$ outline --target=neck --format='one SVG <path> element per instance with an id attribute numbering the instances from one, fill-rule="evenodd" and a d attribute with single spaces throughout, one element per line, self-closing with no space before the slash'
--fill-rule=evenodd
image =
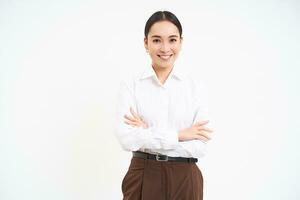
<path id="1" fill-rule="evenodd" d="M 153 68 L 159 81 L 163 84 L 164 84 L 164 83 L 167 79 L 169 75 L 173 68 L 173 66 L 167 67 L 155 67 L 153 64 L 152 66 Z"/>

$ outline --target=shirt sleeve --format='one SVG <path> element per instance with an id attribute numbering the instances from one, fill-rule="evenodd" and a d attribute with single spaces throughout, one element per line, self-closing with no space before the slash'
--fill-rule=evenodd
<path id="1" fill-rule="evenodd" d="M 197 123 L 195 122 L 210 120 L 208 109 L 208 92 L 205 86 L 199 82 L 195 82 L 194 85 L 194 92 L 195 96 L 194 101 L 194 107 L 193 105 L 194 111 L 193 124 Z M 179 143 L 183 149 L 185 149 L 188 155 L 192 157 L 199 158 L 201 158 L 205 156 L 207 152 L 207 142 L 203 140 L 195 139 L 196 140 L 184 141 Z M 209 126 L 209 122 L 208 124 L 207 128 Z"/>
<path id="2" fill-rule="evenodd" d="M 124 115 L 126 114 L 131 116 L 130 107 L 132 107 L 136 112 L 136 104 L 133 91 L 133 87 L 129 84 L 122 80 L 119 89 L 117 96 L 117 101 L 115 121 L 115 129 L 114 133 L 122 147 L 126 151 L 135 151 L 141 148 L 156 149 L 161 149 L 168 150 L 176 148 L 179 144 L 177 131 L 168 129 L 164 130 L 155 130 L 151 127 L 146 128 L 138 127 L 133 127 L 129 125 L 124 122 Z"/>

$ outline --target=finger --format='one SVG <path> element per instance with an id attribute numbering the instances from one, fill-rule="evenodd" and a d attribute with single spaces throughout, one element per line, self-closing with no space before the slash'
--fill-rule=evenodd
<path id="1" fill-rule="evenodd" d="M 205 131 L 211 133 L 214 131 L 210 129 L 205 127 L 200 127 L 196 130 L 201 131 Z"/>
<path id="2" fill-rule="evenodd" d="M 210 120 L 204 120 L 206 121 L 202 121 L 195 123 L 195 125 L 200 126 L 207 124 L 209 121 Z"/>
<path id="3" fill-rule="evenodd" d="M 138 120 L 125 114 L 124 117 L 125 118 L 132 121 L 138 121 Z"/>
<path id="4" fill-rule="evenodd" d="M 130 121 L 124 120 L 124 123 L 129 124 L 127 125 L 135 126 L 139 127 L 140 125 L 138 123 Z"/>
<path id="5" fill-rule="evenodd" d="M 127 124 L 134 124 L 137 123 L 130 120 L 126 120 L 125 118 L 124 122 Z"/>
<path id="6" fill-rule="evenodd" d="M 209 132 L 209 133 L 213 133 L 214 131 L 211 129 L 204 127 L 203 130 Z"/>
<path id="7" fill-rule="evenodd" d="M 195 139 L 196 139 L 206 142 L 210 140 L 211 139 L 208 139 L 205 137 L 197 135 Z"/>
<path id="8" fill-rule="evenodd" d="M 131 113 L 135 118 L 140 119 L 140 118 L 136 112 L 134 111 L 132 107 L 130 107 L 130 111 Z"/>
<path id="9" fill-rule="evenodd" d="M 212 138 L 208 135 L 210 134 L 208 134 L 204 131 L 201 131 L 197 134 L 204 137 L 208 139 L 210 139 Z"/>

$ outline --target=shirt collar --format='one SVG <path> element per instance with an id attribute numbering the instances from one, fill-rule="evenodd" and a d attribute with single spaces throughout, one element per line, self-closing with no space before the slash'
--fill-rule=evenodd
<path id="1" fill-rule="evenodd" d="M 155 77 L 156 75 L 156 74 L 151 64 L 150 66 L 146 67 L 142 74 L 141 73 L 140 79 L 145 79 L 151 77 Z M 183 74 L 181 70 L 180 71 L 179 66 L 174 65 L 172 71 L 170 73 L 168 78 L 171 77 L 175 77 L 180 80 L 183 80 Z"/>

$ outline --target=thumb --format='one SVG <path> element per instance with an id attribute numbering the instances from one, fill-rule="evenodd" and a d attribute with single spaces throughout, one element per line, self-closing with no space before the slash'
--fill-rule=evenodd
<path id="1" fill-rule="evenodd" d="M 206 124 L 210 121 L 208 120 L 204 120 L 206 121 L 200 121 L 195 123 L 196 126 L 201 126 Z"/>

